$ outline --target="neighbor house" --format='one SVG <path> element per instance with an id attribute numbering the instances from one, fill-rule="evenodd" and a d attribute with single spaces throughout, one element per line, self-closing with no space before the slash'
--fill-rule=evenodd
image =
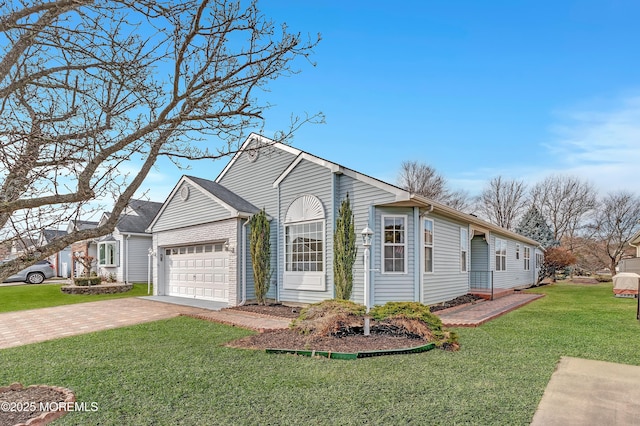
<path id="1" fill-rule="evenodd" d="M 634 247 L 636 252 L 634 258 L 630 258 L 621 260 L 618 267 L 619 271 L 617 272 L 630 272 L 640 274 L 640 230 L 631 237 L 628 243 L 630 246 Z"/>
<path id="2" fill-rule="evenodd" d="M 95 266 L 99 275 L 103 276 L 115 281 L 128 283 L 135 282 L 146 282 L 149 277 L 149 252 L 152 246 L 152 235 L 145 231 L 162 206 L 162 203 L 132 199 L 120 216 L 113 232 L 94 241 L 95 247 Z M 110 216 L 105 212 L 97 226 L 102 225 Z"/>
<path id="3" fill-rule="evenodd" d="M 348 196 L 353 208 L 357 236 L 367 226 L 374 232 L 370 251 L 368 304 L 372 306 L 390 301 L 415 301 L 432 304 L 452 299 L 479 288 L 485 291 L 526 287 L 537 282 L 537 261 L 542 253 L 537 242 L 441 204 L 298 149 L 252 134 L 214 181 L 183 175 L 146 231 L 153 233 L 153 248 L 156 253 L 154 273 L 154 294 L 216 301 L 227 306 L 234 306 L 254 298 L 252 265 L 249 253 L 249 217 L 264 208 L 271 223 L 272 279 L 268 297 L 290 304 L 305 304 L 334 298 L 333 269 L 333 236 L 337 213 L 342 201 Z M 365 303 L 364 248 L 359 243 L 354 272 L 353 301 Z"/>
<path id="4" fill-rule="evenodd" d="M 56 276 L 67 278 L 71 276 L 72 265 L 71 246 L 68 246 L 47 258 L 52 264 L 56 272 Z M 41 233 L 38 243 L 40 247 L 44 246 L 67 234 L 67 230 L 49 229 L 44 229 Z"/>

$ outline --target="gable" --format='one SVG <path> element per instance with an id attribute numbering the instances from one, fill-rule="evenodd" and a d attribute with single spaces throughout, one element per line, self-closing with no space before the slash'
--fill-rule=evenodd
<path id="1" fill-rule="evenodd" d="M 223 206 L 217 203 L 198 186 L 183 178 L 165 203 L 159 214 L 151 225 L 151 231 L 155 232 L 207 223 L 232 217 L 232 212 Z"/>

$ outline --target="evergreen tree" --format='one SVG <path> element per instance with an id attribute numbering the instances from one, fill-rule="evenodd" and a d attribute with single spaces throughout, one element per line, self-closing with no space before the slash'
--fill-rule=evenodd
<path id="1" fill-rule="evenodd" d="M 355 262 L 357 252 L 356 245 L 356 237 L 354 225 L 353 213 L 351 209 L 348 193 L 346 199 L 342 201 L 338 214 L 334 235 L 334 275 L 335 297 L 338 299 L 349 300 L 353 289 L 353 266 Z"/>
<path id="2" fill-rule="evenodd" d="M 270 225 L 264 209 L 252 217 L 249 222 L 250 226 L 250 251 L 253 268 L 254 284 L 255 294 L 258 304 L 265 305 L 265 297 L 269 289 L 271 276 L 270 263 L 271 258 L 270 249 Z"/>
<path id="3" fill-rule="evenodd" d="M 552 230 L 539 210 L 535 206 L 531 206 L 522 218 L 516 229 L 516 232 L 524 236 L 539 242 L 544 249 L 558 246 L 559 242 L 554 239 Z"/>

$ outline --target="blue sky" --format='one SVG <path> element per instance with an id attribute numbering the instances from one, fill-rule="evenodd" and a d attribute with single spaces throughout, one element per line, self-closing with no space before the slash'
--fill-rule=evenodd
<path id="1" fill-rule="evenodd" d="M 291 114 L 324 112 L 327 124 L 305 126 L 297 132 L 293 146 L 394 184 L 402 161 L 410 159 L 430 164 L 447 178 L 453 189 L 464 189 L 476 196 L 488 180 L 498 175 L 534 183 L 552 173 L 566 173 L 587 179 L 603 192 L 625 189 L 640 193 L 640 188 L 634 180 L 640 163 L 640 24 L 640 3 L 636 0 L 525 1 L 429 0 L 400 2 L 394 5 L 387 1 L 300 1 L 270 0 L 259 3 L 265 14 L 278 22 L 287 22 L 289 30 L 323 37 L 314 54 L 315 67 L 303 61 L 297 63 L 302 73 L 271 84 L 271 92 L 264 96 L 275 107 L 266 112 L 265 134 L 287 127 Z M 148 195 L 155 201 L 163 201 L 183 173 L 214 179 L 227 160 L 191 163 L 192 170 L 184 171 L 163 163 L 147 180 Z"/>

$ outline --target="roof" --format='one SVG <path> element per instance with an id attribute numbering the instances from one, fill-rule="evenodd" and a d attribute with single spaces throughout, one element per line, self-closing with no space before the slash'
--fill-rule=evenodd
<path id="1" fill-rule="evenodd" d="M 42 231 L 42 235 L 44 238 L 45 242 L 50 242 L 54 240 L 54 239 L 67 234 L 67 230 L 50 229 L 46 229 Z"/>
<path id="2" fill-rule="evenodd" d="M 189 179 L 218 199 L 239 212 L 254 214 L 260 211 L 260 210 L 252 204 L 220 184 L 216 182 L 209 180 L 192 176 L 184 176 Z"/>
<path id="3" fill-rule="evenodd" d="M 162 203 L 135 199 L 131 199 L 128 204 L 128 207 L 133 210 L 132 214 L 125 214 L 121 215 L 116 226 L 116 228 L 122 233 L 145 233 L 146 229 L 160 210 L 163 204 Z"/>
<path id="4" fill-rule="evenodd" d="M 301 150 L 275 141 L 252 132 L 217 178 L 216 182 L 220 181 L 244 150 L 248 148 L 250 144 L 257 140 L 263 145 L 281 149 L 297 156 L 296 158 L 276 180 L 273 185 L 277 187 L 299 162 L 304 159 L 329 169 L 333 172 L 344 174 L 373 186 L 384 190 L 396 196 L 396 201 L 385 205 L 392 206 L 423 207 L 442 215 L 460 220 L 484 229 L 499 233 L 532 245 L 540 246 L 539 242 L 481 219 L 473 215 L 464 213 L 428 198 L 414 194 L 402 188 L 375 178 Z"/>
<path id="5" fill-rule="evenodd" d="M 94 221 L 74 220 L 73 222 L 76 229 L 76 230 L 80 230 L 91 229 L 95 228 L 98 226 L 98 222 Z"/>

